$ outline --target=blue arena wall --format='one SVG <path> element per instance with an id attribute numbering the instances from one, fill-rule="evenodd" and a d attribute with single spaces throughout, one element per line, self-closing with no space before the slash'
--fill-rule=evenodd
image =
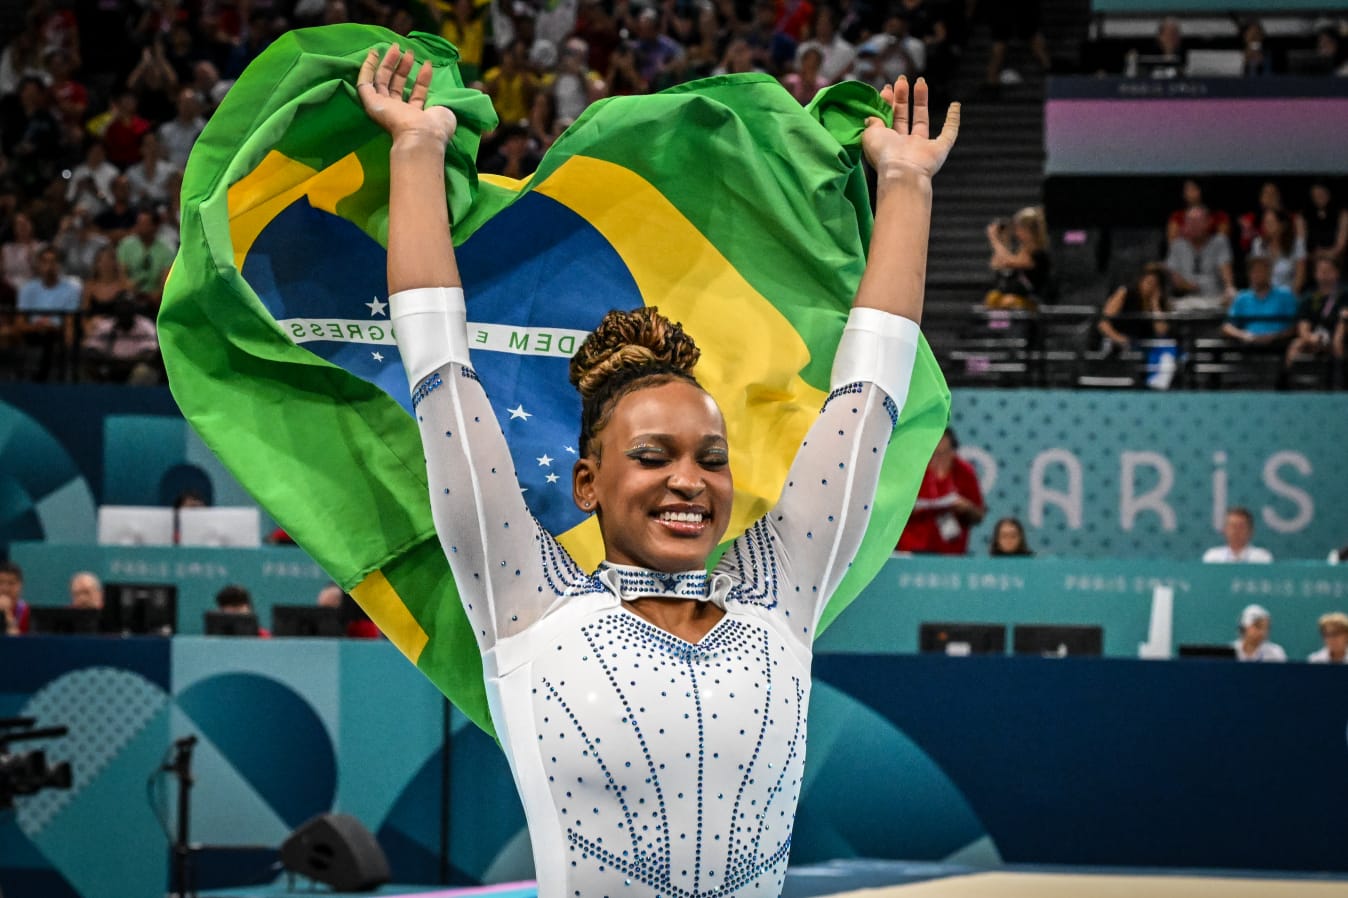
<path id="1" fill-rule="evenodd" d="M 1348 445 L 1348 394 L 1305 394 L 1090 392 L 1039 390 L 960 390 L 953 397 L 952 417 L 966 457 L 976 465 L 987 494 L 990 519 L 1012 514 L 1026 522 L 1031 545 L 1040 552 L 1059 556 L 1194 559 L 1219 540 L 1221 512 L 1230 504 L 1248 505 L 1256 517 L 1256 540 L 1280 559 L 1321 559 L 1348 541 L 1348 479 L 1343 476 L 1343 447 Z M 165 389 L 5 385 L 0 394 L 0 549 L 13 541 L 92 542 L 99 504 L 167 504 L 185 484 L 205 488 L 216 505 L 247 504 L 249 497 L 182 420 Z M 974 554 L 985 554 L 992 520 L 973 533 Z"/>

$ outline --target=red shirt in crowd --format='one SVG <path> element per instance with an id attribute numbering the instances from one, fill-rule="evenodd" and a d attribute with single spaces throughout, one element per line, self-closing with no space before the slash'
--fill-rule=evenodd
<path id="1" fill-rule="evenodd" d="M 969 463 L 956 456 L 952 460 L 950 471 L 944 476 L 937 473 L 933 466 L 929 465 L 919 490 L 916 505 L 900 538 L 897 549 L 906 552 L 961 555 L 967 552 L 969 531 L 967 525 L 955 516 L 948 499 L 955 493 L 981 507 L 984 503 L 975 471 Z M 949 521 L 952 517 L 958 526 L 957 535 Z M 943 522 L 947 532 L 942 534 Z"/>

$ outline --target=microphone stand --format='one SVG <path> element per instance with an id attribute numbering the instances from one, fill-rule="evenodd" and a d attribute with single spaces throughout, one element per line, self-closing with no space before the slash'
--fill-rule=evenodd
<path id="1" fill-rule="evenodd" d="M 177 824 L 175 840 L 173 846 L 173 895 L 178 898 L 196 897 L 195 887 L 189 893 L 188 884 L 191 879 L 191 858 L 192 850 L 189 837 L 190 815 L 190 791 L 194 781 L 191 771 L 191 756 L 198 737 L 191 735 L 174 741 L 175 753 L 172 761 L 164 766 L 164 770 L 173 774 L 178 778 Z"/>

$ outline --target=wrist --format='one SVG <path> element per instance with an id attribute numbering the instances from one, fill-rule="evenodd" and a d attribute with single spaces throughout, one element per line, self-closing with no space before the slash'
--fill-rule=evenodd
<path id="1" fill-rule="evenodd" d="M 449 136 L 424 130 L 408 130 L 393 135 L 391 153 L 407 157 L 432 156 L 443 158 L 449 142 Z"/>
<path id="2" fill-rule="evenodd" d="M 900 163 L 886 165 L 883 170 L 877 170 L 877 195 L 896 191 L 929 199 L 932 191 L 932 180 L 930 174 L 924 170 Z"/>

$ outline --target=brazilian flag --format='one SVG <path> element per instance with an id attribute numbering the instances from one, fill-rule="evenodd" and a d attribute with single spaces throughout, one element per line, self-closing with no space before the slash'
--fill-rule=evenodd
<path id="1" fill-rule="evenodd" d="M 181 249 L 168 281 L 158 325 L 171 387 L 182 411 L 227 466 L 308 554 L 357 599 L 384 633 L 463 711 L 490 733 L 478 652 L 433 528 L 423 455 L 388 314 L 385 278 L 389 139 L 361 110 L 353 83 L 366 50 L 398 40 L 435 65 L 429 103 L 452 107 L 461 123 L 446 156 L 448 201 L 468 305 L 471 357 L 507 438 L 530 510 L 588 570 L 603 558 L 597 524 L 570 501 L 570 471 L 578 449 L 579 398 L 567 381 L 567 359 L 608 309 L 654 305 L 683 325 L 703 350 L 697 374 L 726 416 L 736 489 L 730 540 L 775 503 L 796 448 L 827 395 L 832 358 L 864 265 L 871 216 L 858 148 L 865 116 L 890 114 L 870 86 L 834 85 L 803 110 L 770 76 L 714 77 L 651 96 L 612 98 L 595 104 L 555 143 L 532 178 L 516 182 L 475 171 L 480 137 L 497 125 L 488 97 L 462 87 L 454 48 L 437 37 L 346 25 L 289 32 L 264 52 L 238 80 L 198 141 L 185 172 Z M 853 599 L 888 557 L 906 520 L 928 458 L 948 419 L 949 394 L 930 350 L 924 346 L 891 448 L 863 548 L 824 617 L 825 625 Z"/>

